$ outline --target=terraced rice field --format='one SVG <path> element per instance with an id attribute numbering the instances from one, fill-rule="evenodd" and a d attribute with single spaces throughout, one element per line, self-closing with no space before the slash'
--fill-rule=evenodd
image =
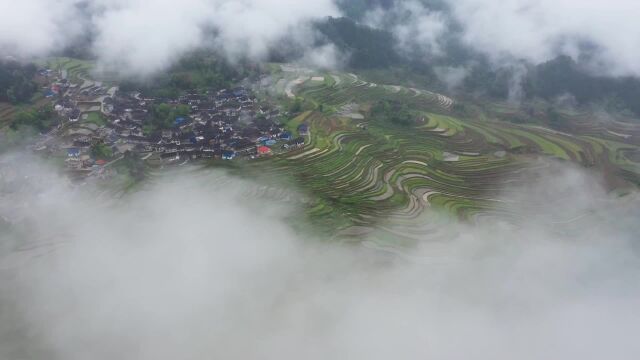
<path id="1" fill-rule="evenodd" d="M 572 162 L 587 167 L 597 167 L 617 178 L 621 177 L 640 185 L 640 147 L 631 141 L 621 142 L 616 134 L 602 137 L 602 133 L 573 135 L 540 127 L 519 125 L 497 121 L 455 118 L 449 111 L 454 100 L 424 90 L 365 83 L 353 74 L 321 74 L 333 80 L 322 84 L 302 82 L 288 89 L 296 95 L 337 110 L 333 113 L 313 111 L 305 113 L 294 120 L 295 124 L 305 122 L 310 125 L 311 134 L 304 149 L 252 166 L 258 173 L 295 178 L 297 186 L 310 194 L 313 199 L 308 208 L 309 219 L 325 230 L 351 238 L 377 231 L 412 241 L 412 231 L 423 234 L 429 222 L 415 220 L 441 213 L 450 214 L 469 221 L 489 216 L 513 217 L 506 193 L 511 186 L 522 183 L 534 173 L 547 165 L 541 158 L 551 158 L 561 162 Z M 395 99 L 424 114 L 425 124 L 408 127 L 368 119 L 367 106 L 380 99 Z M 357 106 L 364 119 L 347 116 L 338 109 Z M 284 74 L 285 84 L 299 79 L 299 73 Z"/>
<path id="2" fill-rule="evenodd" d="M 23 111 L 42 108 L 45 105 L 49 103 L 49 99 L 42 97 L 37 94 L 32 100 L 30 104 L 22 104 L 16 105 L 8 103 L 0 103 L 0 127 L 2 127 L 10 124 L 16 114 Z"/>
<path id="3" fill-rule="evenodd" d="M 44 61 L 44 65 L 45 65 L 52 69 L 56 70 L 60 70 L 62 69 L 67 70 L 69 79 L 74 82 L 82 83 L 82 79 L 86 79 L 90 77 L 89 73 L 94 68 L 94 64 L 88 61 L 86 61 L 75 59 L 61 57 L 59 58 L 52 58 Z"/>
<path id="4" fill-rule="evenodd" d="M 0 126 L 3 126 L 9 123 L 9 122 L 13 117 L 17 111 L 16 107 L 10 104 L 6 103 L 0 103 Z"/>
<path id="5" fill-rule="evenodd" d="M 413 89 L 397 86 L 382 85 L 369 83 L 361 80 L 354 74 L 339 75 L 333 74 L 332 77 L 337 80 L 333 86 L 318 86 L 317 84 L 305 83 L 298 86 L 298 95 L 306 98 L 310 98 L 319 103 L 335 107 L 340 107 L 352 103 L 363 103 L 375 101 L 379 99 L 386 99 L 390 100 L 401 101 L 416 109 L 445 112 L 451 109 L 454 103 L 452 99 L 440 94 L 436 94 L 425 90 Z"/>

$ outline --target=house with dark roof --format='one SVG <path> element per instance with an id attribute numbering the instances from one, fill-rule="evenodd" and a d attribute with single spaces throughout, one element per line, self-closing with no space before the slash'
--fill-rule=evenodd
<path id="1" fill-rule="evenodd" d="M 305 136 L 309 135 L 309 128 L 307 124 L 305 123 L 303 123 L 298 126 L 297 130 L 300 136 Z"/>
<path id="2" fill-rule="evenodd" d="M 161 154 L 160 156 L 162 160 L 167 161 L 175 161 L 180 159 L 180 155 L 179 152 L 175 151 L 171 152 L 166 152 Z"/>
<path id="3" fill-rule="evenodd" d="M 248 155 L 255 154 L 256 148 L 255 143 L 247 139 L 243 138 L 237 138 L 229 142 L 230 145 L 237 154 L 238 155 Z"/>
<path id="4" fill-rule="evenodd" d="M 299 137 L 292 140 L 291 140 L 284 145 L 284 148 L 290 150 L 296 149 L 304 146 L 305 142 L 304 138 L 303 137 Z"/>
<path id="5" fill-rule="evenodd" d="M 285 131 L 281 133 L 280 133 L 279 137 L 280 139 L 288 141 L 292 139 L 292 135 L 289 131 Z"/>

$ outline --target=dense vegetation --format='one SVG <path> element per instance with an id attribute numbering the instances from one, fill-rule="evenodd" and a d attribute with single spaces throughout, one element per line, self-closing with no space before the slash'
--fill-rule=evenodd
<path id="1" fill-rule="evenodd" d="M 112 158 L 113 156 L 113 152 L 111 148 L 107 145 L 103 143 L 96 143 L 91 146 L 90 153 L 91 151 L 91 155 L 94 159 L 103 160 L 108 160 Z"/>
<path id="2" fill-rule="evenodd" d="M 538 66 L 530 72 L 527 79 L 529 85 L 525 88 L 529 97 L 537 96 L 547 99 L 552 99 L 558 96 L 568 93 L 574 96 L 579 103 L 585 103 L 609 101 L 611 105 L 622 107 L 640 115 L 640 79 L 629 77 L 615 78 L 595 76 L 579 66 L 573 59 L 566 57 L 561 57 Z"/>
<path id="3" fill-rule="evenodd" d="M 353 20 L 346 18 L 329 18 L 325 21 L 317 24 L 317 28 L 332 42 L 342 51 L 350 54 L 350 66 L 357 68 L 364 68 L 387 67 L 394 66 L 400 61 L 400 57 L 394 50 L 394 41 L 393 37 L 390 33 L 365 26 L 357 24 Z"/>
<path id="4" fill-rule="evenodd" d="M 164 103 L 153 106 L 150 117 L 145 121 L 145 132 L 149 133 L 157 130 L 168 129 L 175 126 L 177 118 L 184 118 L 188 116 L 190 112 L 189 106 L 183 105 L 179 105 L 175 106 L 165 103 Z"/>
<path id="5" fill-rule="evenodd" d="M 146 175 L 145 171 L 146 169 L 144 161 L 141 159 L 139 155 L 134 152 L 126 151 L 123 156 L 122 161 L 118 165 L 119 171 L 123 170 L 127 171 L 129 176 L 136 181 L 140 181 L 145 179 Z"/>
<path id="6" fill-rule="evenodd" d="M 0 62 L 0 102 L 10 102 L 14 104 L 26 102 L 30 100 L 38 88 L 36 84 L 33 80 L 37 70 L 36 66 L 32 64 L 23 65 L 16 62 L 8 61 L 6 62 Z"/>
<path id="7" fill-rule="evenodd" d="M 50 104 L 38 109 L 31 109 L 20 111 L 15 115 L 12 123 L 11 124 L 11 128 L 15 130 L 25 126 L 36 130 L 42 132 L 47 130 L 54 126 L 57 122 L 57 116 L 52 106 Z"/>
<path id="8" fill-rule="evenodd" d="M 212 54 L 202 52 L 198 52 L 185 57 L 170 69 L 150 80 L 130 80 L 122 82 L 120 88 L 124 91 L 142 90 L 146 94 L 157 97 L 166 98 L 175 98 L 186 91 L 194 91 L 217 90 L 230 87 L 233 82 L 243 78 L 251 74 L 251 67 L 242 65 L 235 67 L 231 65 Z"/>
<path id="9" fill-rule="evenodd" d="M 462 91 L 470 93 L 480 93 L 493 98 L 506 98 L 510 96 L 516 87 L 523 99 L 531 99 L 540 98 L 552 101 L 560 96 L 567 95 L 573 96 L 579 105 L 583 105 L 596 103 L 605 106 L 610 110 L 628 110 L 640 115 L 640 104 L 637 100 L 640 96 L 640 80 L 632 77 L 623 77 L 617 78 L 592 75 L 589 71 L 571 58 L 566 56 L 562 56 L 545 63 L 535 66 L 523 64 L 519 66 L 505 67 L 493 70 L 486 64 L 475 66 L 466 79 Z"/>
<path id="10" fill-rule="evenodd" d="M 416 117 L 411 112 L 406 103 L 396 101 L 380 100 L 373 105 L 371 111 L 371 115 L 375 120 L 382 121 L 389 121 L 396 125 L 405 126 L 416 125 Z"/>

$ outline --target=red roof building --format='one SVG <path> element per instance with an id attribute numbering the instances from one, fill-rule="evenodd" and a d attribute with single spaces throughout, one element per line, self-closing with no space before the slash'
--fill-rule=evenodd
<path id="1" fill-rule="evenodd" d="M 259 146 L 257 149 L 258 155 L 267 155 L 271 153 L 271 149 L 269 147 L 265 146 Z"/>

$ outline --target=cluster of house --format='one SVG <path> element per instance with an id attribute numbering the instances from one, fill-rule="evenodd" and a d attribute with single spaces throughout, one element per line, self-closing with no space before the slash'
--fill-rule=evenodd
<path id="1" fill-rule="evenodd" d="M 305 125 L 298 128 L 300 136 L 294 137 L 280 122 L 281 114 L 279 110 L 266 104 L 260 104 L 248 89 L 242 87 L 202 93 L 193 92 L 175 99 L 149 97 L 139 92 L 125 93 L 114 87 L 105 87 L 101 83 L 85 80 L 82 85 L 72 85 L 64 76 L 52 83 L 58 96 L 53 106 L 65 123 L 57 129 L 62 142 L 54 145 L 67 151 L 67 167 L 76 170 L 95 169 L 106 164 L 108 159 L 95 158 L 90 149 L 97 144 L 108 148 L 115 159 L 129 151 L 139 153 L 146 160 L 164 162 L 172 162 L 177 160 L 255 158 L 304 147 L 304 136 L 308 130 Z M 153 123 L 154 107 L 160 104 L 167 104 L 171 107 L 188 108 L 188 114 L 170 119 L 173 123 L 165 128 L 149 130 L 149 124 Z"/>
<path id="2" fill-rule="evenodd" d="M 294 139 L 292 135 L 280 122 L 280 111 L 267 105 L 260 105 L 247 89 L 243 88 L 230 89 L 203 94 L 197 93 L 188 94 L 177 99 L 158 99 L 146 97 L 139 93 L 129 94 L 118 94 L 106 107 L 109 125 L 114 131 L 118 138 L 130 144 L 135 144 L 135 148 L 141 152 L 160 154 L 161 159 L 171 161 L 183 159 L 218 158 L 230 160 L 239 157 L 253 157 L 270 155 L 278 144 L 281 149 L 291 149 L 305 146 L 303 137 Z M 189 110 L 189 116 L 176 116 L 171 127 L 145 134 L 144 127 L 152 113 L 152 107 L 160 103 L 167 103 L 172 106 L 185 105 Z"/>

